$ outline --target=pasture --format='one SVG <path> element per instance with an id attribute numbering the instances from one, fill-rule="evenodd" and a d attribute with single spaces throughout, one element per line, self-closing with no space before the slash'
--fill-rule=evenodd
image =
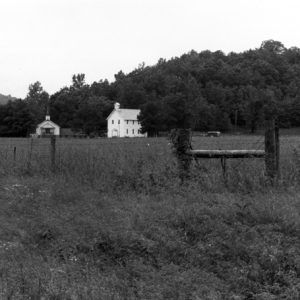
<path id="1" fill-rule="evenodd" d="M 299 136 L 281 136 L 281 178 L 274 187 L 264 175 L 264 161 L 260 159 L 241 159 L 229 160 L 227 179 L 223 178 L 220 161 L 216 159 L 194 161 L 189 179 L 182 184 L 179 179 L 176 161 L 167 138 L 129 139 L 57 139 L 54 170 L 51 165 L 49 139 L 0 139 L 0 223 L 0 299 L 208 299 L 212 300 L 235 299 L 300 299 L 300 198 L 299 187 L 300 175 Z M 217 138 L 193 137 L 193 149 L 264 149 L 264 136 L 224 136 Z"/>

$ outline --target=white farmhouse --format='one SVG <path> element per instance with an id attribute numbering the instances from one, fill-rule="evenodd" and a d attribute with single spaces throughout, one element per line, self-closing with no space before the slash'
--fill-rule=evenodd
<path id="1" fill-rule="evenodd" d="M 51 135 L 59 136 L 60 134 L 60 126 L 59 126 L 50 120 L 50 115 L 47 113 L 45 120 L 37 126 L 36 131 L 36 135 L 39 136 L 53 136 Z"/>
<path id="2" fill-rule="evenodd" d="M 140 109 L 120 109 L 120 103 L 115 103 L 114 109 L 107 118 L 107 137 L 111 138 L 112 137 L 146 137 L 148 133 L 142 134 L 141 131 L 141 126 L 138 120 L 138 116 L 140 113 Z"/>

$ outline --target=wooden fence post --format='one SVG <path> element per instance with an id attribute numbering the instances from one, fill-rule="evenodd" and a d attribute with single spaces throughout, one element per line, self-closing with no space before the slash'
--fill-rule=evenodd
<path id="1" fill-rule="evenodd" d="M 55 164 L 56 148 L 56 138 L 55 136 L 51 136 L 51 144 L 50 148 L 51 162 L 51 168 L 54 173 L 55 170 Z"/>
<path id="2" fill-rule="evenodd" d="M 30 172 L 31 170 L 31 162 L 33 150 L 33 138 L 30 138 L 30 147 L 28 155 L 27 166 L 27 172 Z"/>
<path id="3" fill-rule="evenodd" d="M 276 158 L 276 170 L 277 174 L 276 174 L 279 179 L 280 175 L 280 145 L 279 134 L 279 130 L 278 121 L 276 121 L 275 124 L 275 133 L 274 131 L 275 137 L 275 142 Z"/>
<path id="4" fill-rule="evenodd" d="M 16 146 L 14 146 L 13 153 L 13 159 L 15 163 L 16 160 Z"/>
<path id="5" fill-rule="evenodd" d="M 187 155 L 187 151 L 191 149 L 191 130 L 189 129 L 174 129 L 171 133 L 170 137 L 173 144 L 174 152 L 177 158 L 178 162 L 179 172 L 179 176 L 182 182 L 188 177 L 189 177 L 189 172 L 192 158 L 188 153 Z"/>
<path id="6" fill-rule="evenodd" d="M 266 175 L 272 179 L 278 177 L 279 173 L 279 130 L 277 124 L 276 124 L 274 119 L 269 119 L 265 121 L 265 159 L 266 171 Z"/>
<path id="7" fill-rule="evenodd" d="M 227 179 L 227 170 L 226 157 L 221 157 L 221 164 L 223 173 L 223 177 L 226 183 Z"/>

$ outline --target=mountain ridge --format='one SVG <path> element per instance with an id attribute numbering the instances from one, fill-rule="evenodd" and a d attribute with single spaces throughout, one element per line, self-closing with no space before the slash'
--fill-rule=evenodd
<path id="1" fill-rule="evenodd" d="M 0 93 L 0 105 L 4 105 L 5 104 L 9 101 L 12 100 L 12 101 L 16 99 L 17 98 L 10 96 L 12 95 L 4 95 Z"/>

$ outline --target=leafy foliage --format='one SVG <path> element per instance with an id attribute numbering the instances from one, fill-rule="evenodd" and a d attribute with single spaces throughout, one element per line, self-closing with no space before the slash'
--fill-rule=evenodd
<path id="1" fill-rule="evenodd" d="M 13 101 L 9 101 L 6 105 L 0 106 L 0 135 L 9 137 L 10 136 L 18 137 L 27 136 L 34 128 L 35 123 L 34 122 L 34 118 L 33 114 L 26 103 L 22 100 L 17 100 Z"/>

